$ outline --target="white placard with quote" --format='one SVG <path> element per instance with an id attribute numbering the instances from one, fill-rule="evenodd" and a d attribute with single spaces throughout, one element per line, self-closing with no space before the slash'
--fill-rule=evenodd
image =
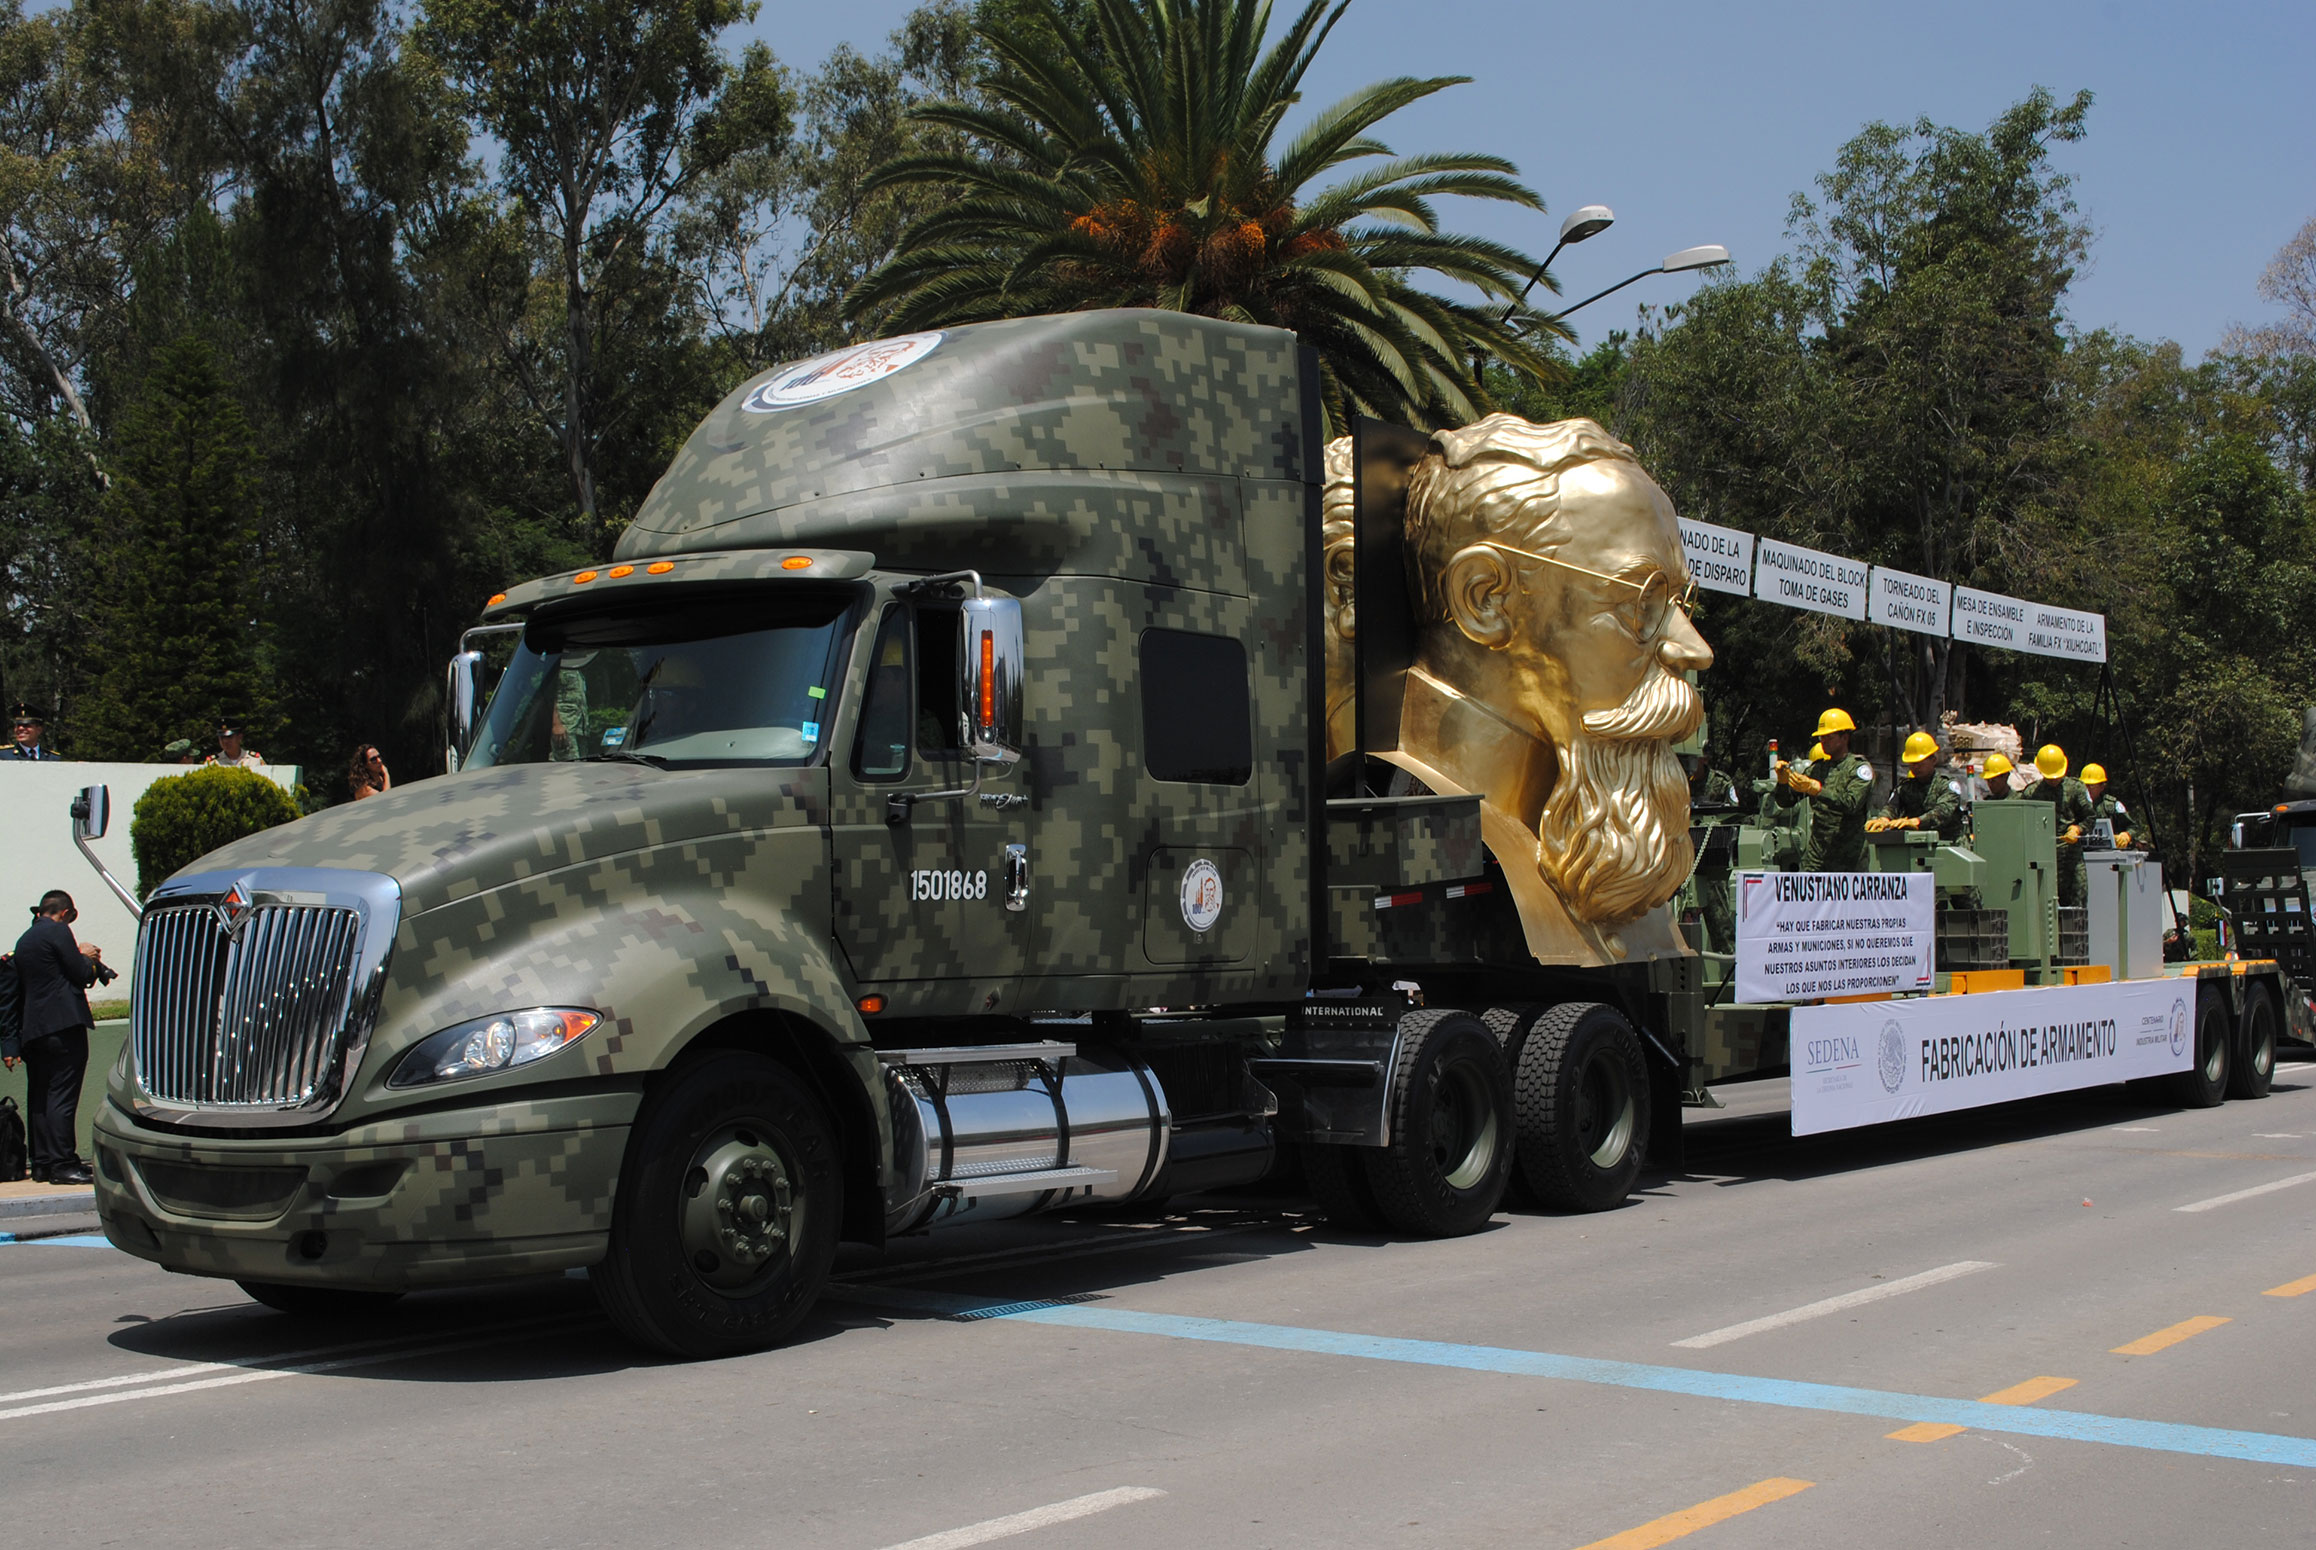
<path id="1" fill-rule="evenodd" d="M 1748 872 L 1738 875 L 1736 999 L 1741 1002 L 1797 1002 L 1825 998 L 1929 990 L 1934 982 L 1935 876 L 1928 872 L 1856 873 Z"/>

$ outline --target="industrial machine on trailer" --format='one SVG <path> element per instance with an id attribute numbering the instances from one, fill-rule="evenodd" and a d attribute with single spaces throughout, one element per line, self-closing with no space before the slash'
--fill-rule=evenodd
<path id="1" fill-rule="evenodd" d="M 523 583 L 494 598 L 451 670 L 451 773 L 255 835 L 203 858 L 143 900 L 129 1045 L 95 1125 L 98 1210 L 115 1245 L 174 1270 L 231 1278 L 274 1307 L 354 1309 L 406 1289 L 584 1267 L 616 1324 L 646 1346 L 701 1357 L 772 1344 L 813 1306 L 838 1245 L 1059 1207 L 1143 1200 L 1254 1181 L 1291 1145 L 1331 1215 L 1414 1235 L 1467 1233 L 1496 1210 L 1515 1172 L 1546 1203 L 1595 1210 L 1624 1200 L 1646 1153 L 1677 1159 L 1680 1103 L 1710 1081 L 1786 1068 L 1795 1018 L 1832 1014 L 1877 1024 L 1904 1001 L 1813 1010 L 1737 1002 L 1664 905 L 1686 872 L 1686 803 L 1658 760 L 1694 719 L 1670 683 L 1710 658 L 1679 601 L 1685 568 L 1669 502 L 1598 426 L 1496 427 L 1466 445 L 1365 424 L 1330 489 L 1316 358 L 1288 333 L 1157 311 L 1110 311 L 982 324 L 855 346 L 748 381 L 697 428 L 606 563 Z M 1999 875 L 1968 853 L 1904 844 L 1876 853 L 2006 910 L 2004 970 L 2064 997 L 2044 832 L 2034 865 Z M 2195 1039 L 2221 1062 L 2282 1005 L 2264 968 L 2237 964 L 2194 986 Z M 491 647 L 512 648 L 485 704 L 480 670 Z M 106 802 L 93 788 L 74 821 L 101 834 Z M 1515 509 L 1558 523 L 1542 536 L 1504 525 Z"/>

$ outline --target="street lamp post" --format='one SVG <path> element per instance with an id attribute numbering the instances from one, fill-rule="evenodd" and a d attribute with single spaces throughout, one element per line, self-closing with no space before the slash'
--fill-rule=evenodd
<path id="1" fill-rule="evenodd" d="M 1642 279 L 1658 274 L 1673 274 L 1723 266 L 1731 262 L 1726 248 L 1720 245 L 1703 245 L 1682 250 L 1668 256 L 1661 264 L 1635 274 L 1553 315 L 1555 322 Z"/>
<path id="2" fill-rule="evenodd" d="M 1563 222 L 1557 242 L 1544 261 L 1538 265 L 1518 296 L 1499 321 L 1499 326 L 1508 323 L 1529 292 L 1544 276 L 1551 262 L 1566 247 L 1584 241 L 1609 227 L 1616 220 L 1613 211 L 1605 205 L 1587 205 L 1576 210 Z"/>

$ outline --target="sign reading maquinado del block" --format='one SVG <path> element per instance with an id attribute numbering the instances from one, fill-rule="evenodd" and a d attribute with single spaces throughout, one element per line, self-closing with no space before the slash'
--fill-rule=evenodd
<path id="1" fill-rule="evenodd" d="M 1684 518 L 1678 520 L 1684 549 L 1692 576 L 1700 588 L 1742 596 L 1751 595 L 1755 538 L 1750 533 Z"/>
<path id="2" fill-rule="evenodd" d="M 1935 880 L 1931 873 L 1744 873 L 1738 879 L 1737 1000 L 1744 1002 L 1786 1002 L 1928 989 L 1933 983 Z"/>
<path id="3" fill-rule="evenodd" d="M 1860 620 L 1866 618 L 1868 566 L 1855 560 L 1766 538 L 1758 538 L 1755 545 L 1754 596 L 1796 608 Z"/>
<path id="4" fill-rule="evenodd" d="M 2165 979 L 2040 988 L 1873 1003 L 1797 1008 L 1791 1014 L 1792 1134 L 1803 1135 L 1955 1110 L 2185 1070 L 2194 1059 L 2193 982 Z"/>

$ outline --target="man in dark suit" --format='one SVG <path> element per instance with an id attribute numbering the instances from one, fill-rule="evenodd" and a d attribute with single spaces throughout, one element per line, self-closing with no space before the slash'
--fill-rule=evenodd
<path id="1" fill-rule="evenodd" d="M 94 1022 L 84 991 L 99 979 L 99 948 L 77 943 L 69 927 L 78 915 L 69 893 L 51 889 L 34 909 L 35 918 L 15 946 L 14 961 L 23 985 L 21 1051 L 27 1070 L 31 1172 L 36 1181 L 61 1184 L 92 1183 L 91 1170 L 77 1155 L 77 1104 L 88 1057 L 88 1033 Z"/>

